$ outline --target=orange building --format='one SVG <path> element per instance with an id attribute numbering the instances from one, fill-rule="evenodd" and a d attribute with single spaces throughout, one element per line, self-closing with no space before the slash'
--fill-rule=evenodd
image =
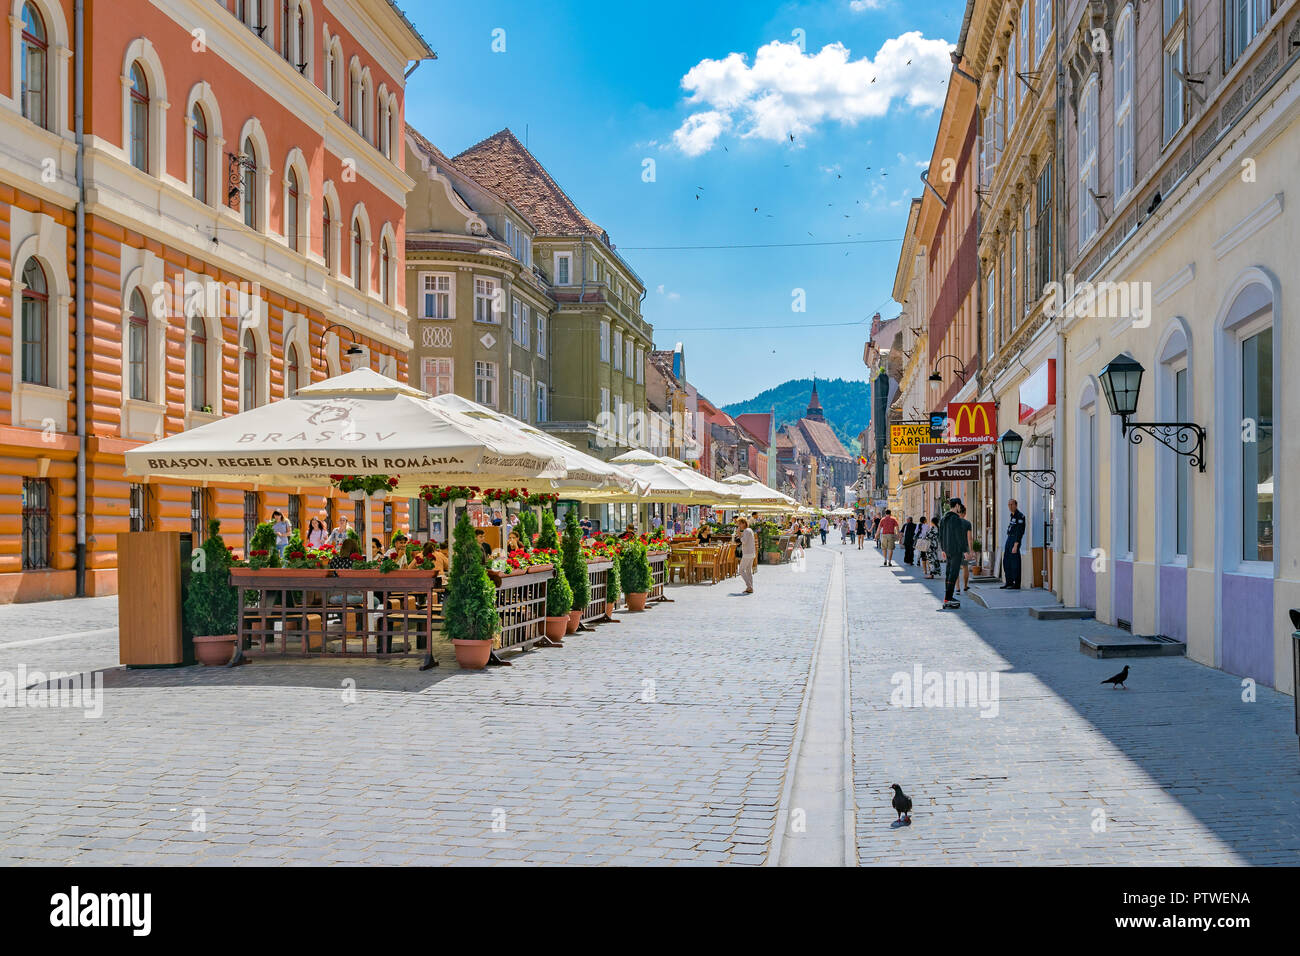
<path id="1" fill-rule="evenodd" d="M 185 486 L 127 478 L 122 467 L 124 450 L 294 393 L 298 386 L 363 364 L 405 380 L 408 339 L 403 284 L 405 197 L 412 184 L 403 169 L 404 88 L 409 65 L 434 53 L 389 0 L 84 0 L 79 31 L 73 0 L 16 0 L 10 28 L 0 40 L 0 240 L 0 602 L 116 592 L 115 534 L 129 530 L 201 530 L 207 515 L 221 519 L 227 542 L 240 549 L 247 530 L 277 507 L 300 524 L 334 504 L 324 487 L 272 492 L 233 486 Z M 391 521 L 403 522 L 404 504 L 393 503 Z"/>

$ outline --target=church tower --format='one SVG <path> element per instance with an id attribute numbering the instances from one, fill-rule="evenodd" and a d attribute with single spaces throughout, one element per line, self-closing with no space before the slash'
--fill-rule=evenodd
<path id="1" fill-rule="evenodd" d="M 817 421 L 825 421 L 824 413 L 819 400 L 815 379 L 814 379 L 810 401 L 805 414 L 805 418 Z"/>

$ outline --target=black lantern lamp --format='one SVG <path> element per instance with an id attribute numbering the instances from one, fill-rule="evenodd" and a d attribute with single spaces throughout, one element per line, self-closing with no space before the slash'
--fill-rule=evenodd
<path id="1" fill-rule="evenodd" d="M 343 353 L 348 356 L 364 355 L 364 351 L 356 341 L 356 333 L 349 327 L 335 323 L 326 326 L 321 333 L 318 344 L 318 354 L 323 365 L 327 365 L 324 353 L 325 339 L 331 329 L 338 329 L 347 333 L 352 340 L 351 344 Z"/>
<path id="2" fill-rule="evenodd" d="M 1206 429 L 1198 424 L 1187 422 L 1135 422 L 1130 419 L 1136 413 L 1144 368 L 1129 356 L 1119 355 L 1103 369 L 1100 377 L 1102 387 L 1110 412 L 1121 418 L 1121 431 L 1133 445 L 1141 444 L 1145 433 L 1179 455 L 1185 457 L 1203 473 L 1205 469 L 1204 452 Z"/>
<path id="3" fill-rule="evenodd" d="M 1018 463 L 1024 442 L 1024 438 L 1013 430 L 1007 430 L 998 441 L 1004 463 L 1006 464 L 1014 482 L 1018 484 L 1022 476 L 1054 496 L 1056 473 L 1054 469 L 1019 469 L 1015 467 Z"/>

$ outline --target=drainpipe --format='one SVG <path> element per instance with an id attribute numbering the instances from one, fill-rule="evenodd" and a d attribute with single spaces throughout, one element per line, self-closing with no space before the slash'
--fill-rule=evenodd
<path id="1" fill-rule="evenodd" d="M 1065 150 L 1064 129 L 1065 109 L 1063 55 L 1064 47 L 1060 16 L 1062 4 L 1059 0 L 1054 5 L 1057 82 L 1056 127 L 1056 155 L 1054 160 L 1057 170 L 1053 201 L 1057 209 L 1058 263 L 1057 276 L 1064 280 L 1065 247 L 1064 154 Z M 1064 432 L 1062 417 L 1064 408 L 1065 380 L 1063 313 L 1055 317 L 1057 332 L 1057 407 L 1053 422 L 1053 460 L 1050 467 L 1055 468 L 1057 481 L 1064 487 L 1063 481 L 1065 461 Z M 1064 503 L 1058 500 L 1053 503 L 1052 542 L 1053 566 L 1057 565 L 1063 553 L 1063 529 Z M 1064 563 L 1061 559 L 1059 573 L 1054 566 L 1054 583 L 1059 598 L 1063 591 L 1061 578 L 1064 573 Z"/>
<path id="2" fill-rule="evenodd" d="M 75 409 L 77 444 L 75 501 L 76 515 L 75 572 L 75 593 L 77 597 L 86 597 L 86 450 L 87 444 L 85 366 L 86 353 L 85 292 L 86 229 L 85 214 L 86 192 L 85 184 L 84 99 L 85 73 L 84 38 L 85 0 L 75 0 L 74 67 L 74 116 L 76 147 L 75 175 L 78 192 L 75 225 L 75 280 L 74 307 L 76 319 L 75 334 Z"/>

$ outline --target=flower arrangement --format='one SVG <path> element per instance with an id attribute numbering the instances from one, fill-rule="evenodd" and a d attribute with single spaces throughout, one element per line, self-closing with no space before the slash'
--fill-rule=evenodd
<path id="1" fill-rule="evenodd" d="M 452 486 L 422 485 L 418 496 L 429 505 L 441 506 L 453 501 L 462 499 L 467 500 L 474 498 L 480 490 L 473 486 Z"/>
<path id="2" fill-rule="evenodd" d="M 386 492 L 395 488 L 399 481 L 398 477 L 385 475 L 352 476 L 342 475 L 331 475 L 329 480 L 341 491 L 349 494 L 356 491 L 363 491 L 370 496 L 380 491 Z"/>
<path id="3" fill-rule="evenodd" d="M 532 566 L 546 565 L 557 566 L 559 565 L 561 558 L 559 551 L 554 549 L 536 548 L 527 552 L 529 557 L 529 561 Z"/>
<path id="4" fill-rule="evenodd" d="M 478 496 L 481 501 L 489 503 L 498 502 L 502 504 L 525 501 L 527 494 L 517 489 L 507 489 L 489 488 L 481 491 Z"/>
<path id="5" fill-rule="evenodd" d="M 559 498 L 558 494 L 550 493 L 539 493 L 527 494 L 521 499 L 522 503 L 530 507 L 552 507 L 558 502 Z"/>

